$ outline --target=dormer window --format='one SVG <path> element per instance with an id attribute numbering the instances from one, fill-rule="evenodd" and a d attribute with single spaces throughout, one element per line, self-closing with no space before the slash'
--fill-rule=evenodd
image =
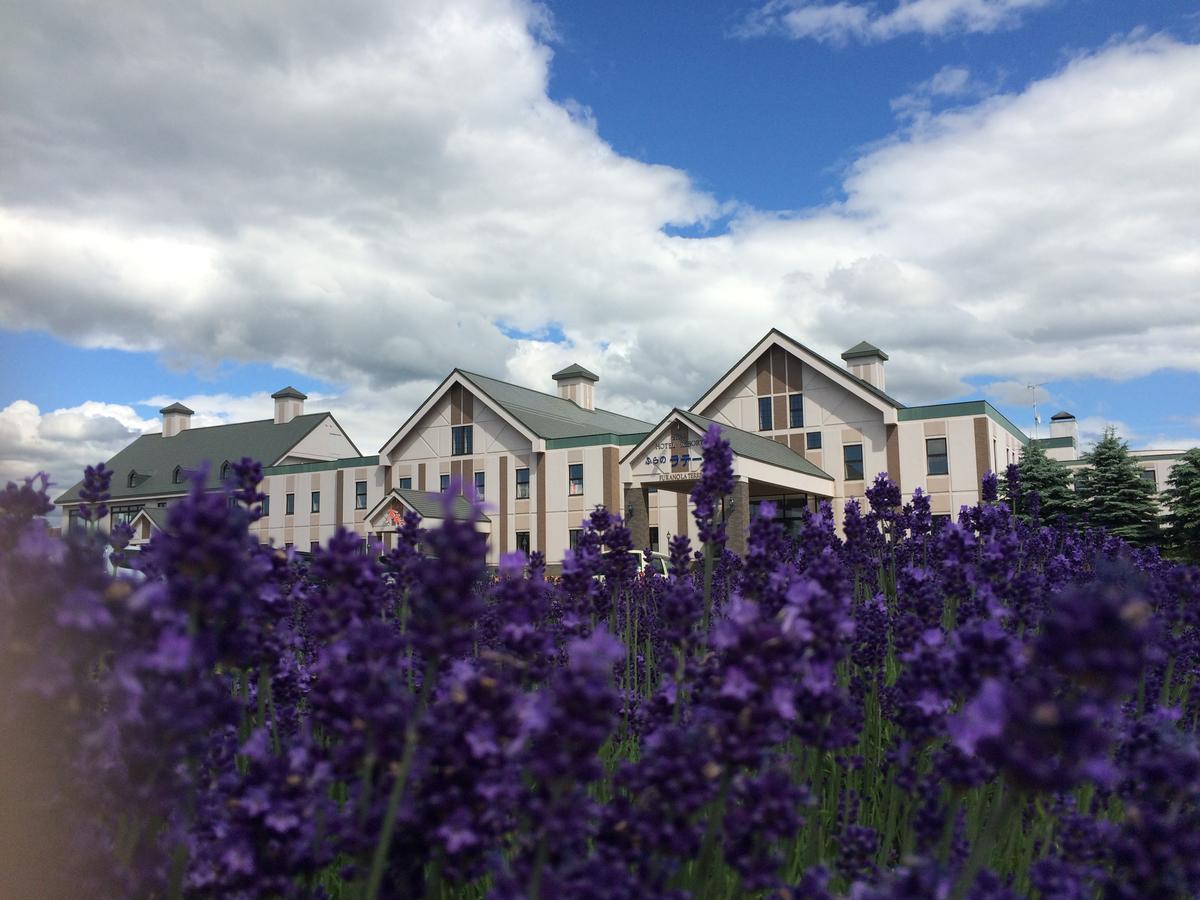
<path id="1" fill-rule="evenodd" d="M 127 488 L 134 488 L 137 483 L 137 475 L 136 471 L 131 470 L 128 476 L 127 481 Z"/>
<path id="2" fill-rule="evenodd" d="M 179 484 L 183 483 L 183 471 L 181 466 L 176 466 L 172 475 L 172 484 Z"/>
<path id="3" fill-rule="evenodd" d="M 231 465 L 227 459 L 222 465 L 220 471 L 220 478 L 222 482 L 227 481 L 230 475 Z"/>

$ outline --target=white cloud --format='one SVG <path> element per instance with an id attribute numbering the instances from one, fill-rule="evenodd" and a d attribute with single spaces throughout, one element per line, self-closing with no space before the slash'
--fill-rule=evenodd
<path id="1" fill-rule="evenodd" d="M 778 33 L 796 39 L 809 39 L 841 45 L 851 40 L 878 42 L 909 34 L 941 36 L 963 33 L 987 33 L 1019 26 L 1024 13 L 1048 5 L 1052 0 L 899 0 L 889 11 L 879 12 L 875 3 L 822 3 L 811 0 L 772 0 L 751 13 L 736 31 L 746 38 Z"/>
<path id="2" fill-rule="evenodd" d="M 800 212 L 764 211 L 718 203 L 678 170 L 622 157 L 602 140 L 604 122 L 550 101 L 546 91 L 552 56 L 543 12 L 517 0 L 405 3 L 359 0 L 328 14 L 319 3 L 278 11 L 261 5 L 113 4 L 87 21 L 42 3 L 0 17 L 8 42 L 0 67 L 5 94 L 0 135 L 0 327 L 43 328 L 79 344 L 154 350 L 172 362 L 269 361 L 345 387 L 340 397 L 323 398 L 366 452 L 373 451 L 452 366 L 464 366 L 548 389 L 550 372 L 575 359 L 600 373 L 599 404 L 648 417 L 692 400 L 768 328 L 777 326 L 831 357 L 864 338 L 889 351 L 888 390 L 908 402 L 940 401 L 966 392 L 965 377 L 1002 374 L 1020 384 L 1069 377 L 1135 377 L 1165 365 L 1200 371 L 1200 180 L 1200 47 L 1141 35 L 1073 59 L 1059 71 L 1020 90 L 915 118 L 888 140 L 863 151 L 844 174 L 844 201 Z M 254 418 L 270 414 L 266 386 L 251 398 L 184 399 L 200 416 Z M 662 227 L 702 225 L 736 208 L 728 232 L 697 238 L 668 237 Z M 505 338 L 496 322 L 529 332 L 560 325 L 568 344 Z M 961 74 L 942 71 L 926 85 L 927 95 L 963 99 Z"/>

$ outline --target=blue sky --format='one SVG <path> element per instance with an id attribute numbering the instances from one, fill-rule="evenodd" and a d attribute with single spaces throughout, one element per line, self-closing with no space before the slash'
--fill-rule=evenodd
<path id="1" fill-rule="evenodd" d="M 21 137 L 0 147 L 15 162 L 0 179 L 0 456 L 6 476 L 28 464 L 67 465 L 151 426 L 163 399 L 188 398 L 211 422 L 268 414 L 264 395 L 290 382 L 339 411 L 361 447 L 388 433 L 453 364 L 541 386 L 562 362 L 578 359 L 601 373 L 606 405 L 648 417 L 697 395 L 772 324 L 831 355 L 864 337 L 892 352 L 889 388 L 912 404 L 984 396 L 1029 430 L 1026 383 L 1040 381 L 1043 416 L 1068 407 L 1090 432 L 1115 422 L 1137 446 L 1186 444 L 1200 436 L 1200 325 L 1192 208 L 1185 184 L 1191 110 L 1200 118 L 1195 78 L 1200 21 L 1193 3 L 1098 0 L 961 0 L 958 14 L 938 20 L 927 0 L 879 4 L 632 2 L 415 2 L 410 13 L 365 0 L 333 28 L 305 7 L 286 23 L 248 3 L 242 21 L 211 23 L 223 51 L 214 63 L 201 21 L 170 55 L 154 54 L 155 34 L 181 34 L 170 13 L 121 3 L 104 19 L 70 21 L 48 14 L 9 24 L 25 45 L 44 48 L 7 63 Z M 1079 185 L 1054 165 L 1078 153 Z M 138 39 L 115 41 L 125 19 L 139 22 Z M 667 361 L 681 373 L 671 386 L 653 373 Z M 1158 84 L 1164 108 L 1134 94 Z M 72 66 L 53 70 L 55 41 Z M 71 430 L 72 410 L 96 427 Z M 335 75 L 351 59 L 358 79 Z"/>

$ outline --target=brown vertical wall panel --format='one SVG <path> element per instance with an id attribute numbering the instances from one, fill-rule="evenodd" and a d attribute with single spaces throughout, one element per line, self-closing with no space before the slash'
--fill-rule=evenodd
<path id="1" fill-rule="evenodd" d="M 770 357 L 768 351 L 761 355 L 755 363 L 756 369 L 756 393 L 761 396 L 770 394 Z"/>
<path id="2" fill-rule="evenodd" d="M 890 479 L 899 486 L 900 482 L 900 457 L 898 433 L 898 426 L 890 423 L 886 428 L 886 445 L 887 469 Z"/>
<path id="3" fill-rule="evenodd" d="M 788 409 L 786 396 L 780 395 L 773 398 L 773 425 L 774 429 L 784 429 L 789 427 L 790 423 L 788 417 Z"/>
<path id="4" fill-rule="evenodd" d="M 418 476 L 417 489 L 423 491 L 427 490 L 426 483 L 426 463 L 418 463 Z"/>
<path id="5" fill-rule="evenodd" d="M 790 353 L 786 353 L 787 367 L 787 375 L 786 377 L 787 389 L 789 393 L 800 392 L 803 388 L 803 384 L 802 373 L 803 365 L 799 358 Z"/>
<path id="6" fill-rule="evenodd" d="M 499 461 L 499 488 L 498 505 L 499 511 L 498 520 L 499 533 L 497 541 L 498 553 L 503 554 L 508 552 L 509 512 L 508 487 L 508 456 L 500 456 Z"/>
<path id="7" fill-rule="evenodd" d="M 798 453 L 803 453 L 805 438 L 804 434 L 800 433 L 794 433 L 789 436 L 789 441 L 788 441 L 790 449 Z"/>
<path id="8" fill-rule="evenodd" d="M 771 357 L 771 379 L 772 393 L 783 393 L 786 389 L 785 359 L 786 359 L 785 353 L 782 348 L 775 347 L 770 351 Z"/>
<path id="9" fill-rule="evenodd" d="M 620 496 L 619 461 L 618 447 L 609 446 L 602 449 L 603 474 L 603 497 L 606 508 L 611 512 L 617 515 L 623 515 Z"/>
<path id="10" fill-rule="evenodd" d="M 682 534 L 686 535 L 688 532 L 688 507 L 687 509 L 688 495 L 686 492 L 681 491 L 677 493 L 677 511 L 676 534 Z"/>
<path id="11" fill-rule="evenodd" d="M 990 469 L 989 462 L 990 456 L 988 442 L 988 419 L 983 416 L 974 418 L 974 431 L 976 466 L 975 484 L 981 488 L 983 474 Z"/>
<path id="12" fill-rule="evenodd" d="M 464 389 L 462 392 L 461 408 L 462 412 L 462 420 L 463 424 L 469 424 L 473 423 L 473 395 L 468 391 Z"/>
<path id="13" fill-rule="evenodd" d="M 545 453 L 538 453 L 534 455 L 533 461 L 536 467 L 536 493 L 534 500 L 536 510 L 537 532 L 536 548 L 545 555 L 547 548 L 546 532 L 547 528 L 546 459 Z"/>
<path id="14" fill-rule="evenodd" d="M 391 463 L 388 463 L 384 468 L 384 491 L 385 495 L 391 492 L 393 484 L 393 467 Z"/>
<path id="15" fill-rule="evenodd" d="M 452 425 L 458 425 L 462 424 L 462 390 L 461 386 L 456 384 L 451 386 L 449 394 L 450 396 L 450 421 Z"/>

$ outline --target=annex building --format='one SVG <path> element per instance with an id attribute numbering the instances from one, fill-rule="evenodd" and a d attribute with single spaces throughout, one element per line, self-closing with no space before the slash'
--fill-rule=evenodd
<path id="1" fill-rule="evenodd" d="M 701 472 L 700 439 L 713 422 L 721 427 L 734 452 L 735 489 L 722 505 L 731 549 L 744 551 L 747 524 L 763 500 L 771 500 L 784 525 L 796 525 L 823 500 L 831 500 L 838 525 L 846 499 L 860 498 L 878 472 L 887 472 L 908 500 L 917 487 L 929 494 L 934 515 L 948 517 L 978 501 L 982 476 L 1016 461 L 1031 438 L 985 400 L 908 406 L 886 393 L 886 353 L 865 341 L 845 351 L 839 365 L 773 328 L 688 407 L 677 407 L 654 424 L 597 407 L 599 376 L 576 364 L 554 374 L 554 391 L 540 391 L 455 368 L 375 454 L 363 455 L 328 412 L 304 413 L 305 395 L 290 387 L 276 393 L 274 417 L 260 421 L 190 429 L 190 410 L 177 403 L 163 409 L 163 432 L 143 435 L 107 462 L 114 473 L 109 528 L 122 520 L 133 524 L 138 544 L 164 525 L 167 505 L 186 492 L 186 471 L 209 462 L 208 486 L 217 490 L 231 462 L 248 455 L 264 463 L 264 516 L 253 526 L 260 541 L 310 552 L 340 526 L 389 547 L 405 512 L 414 511 L 431 527 L 445 514 L 444 493 L 457 483 L 485 500 L 486 516 L 479 526 L 489 537 L 489 564 L 508 551 L 541 551 L 553 567 L 576 542 L 585 517 L 598 505 L 620 513 L 633 531 L 634 546 L 665 550 L 669 537 L 684 532 L 697 539 L 687 496 Z M 1052 417 L 1050 437 L 1038 441 L 1052 457 L 1080 465 L 1076 419 L 1065 411 Z M 1148 475 L 1161 488 L 1176 454 L 1141 453 Z M 74 525 L 80 503 L 77 484 L 56 500 Z M 451 513 L 462 515 L 468 502 L 459 496 Z"/>

